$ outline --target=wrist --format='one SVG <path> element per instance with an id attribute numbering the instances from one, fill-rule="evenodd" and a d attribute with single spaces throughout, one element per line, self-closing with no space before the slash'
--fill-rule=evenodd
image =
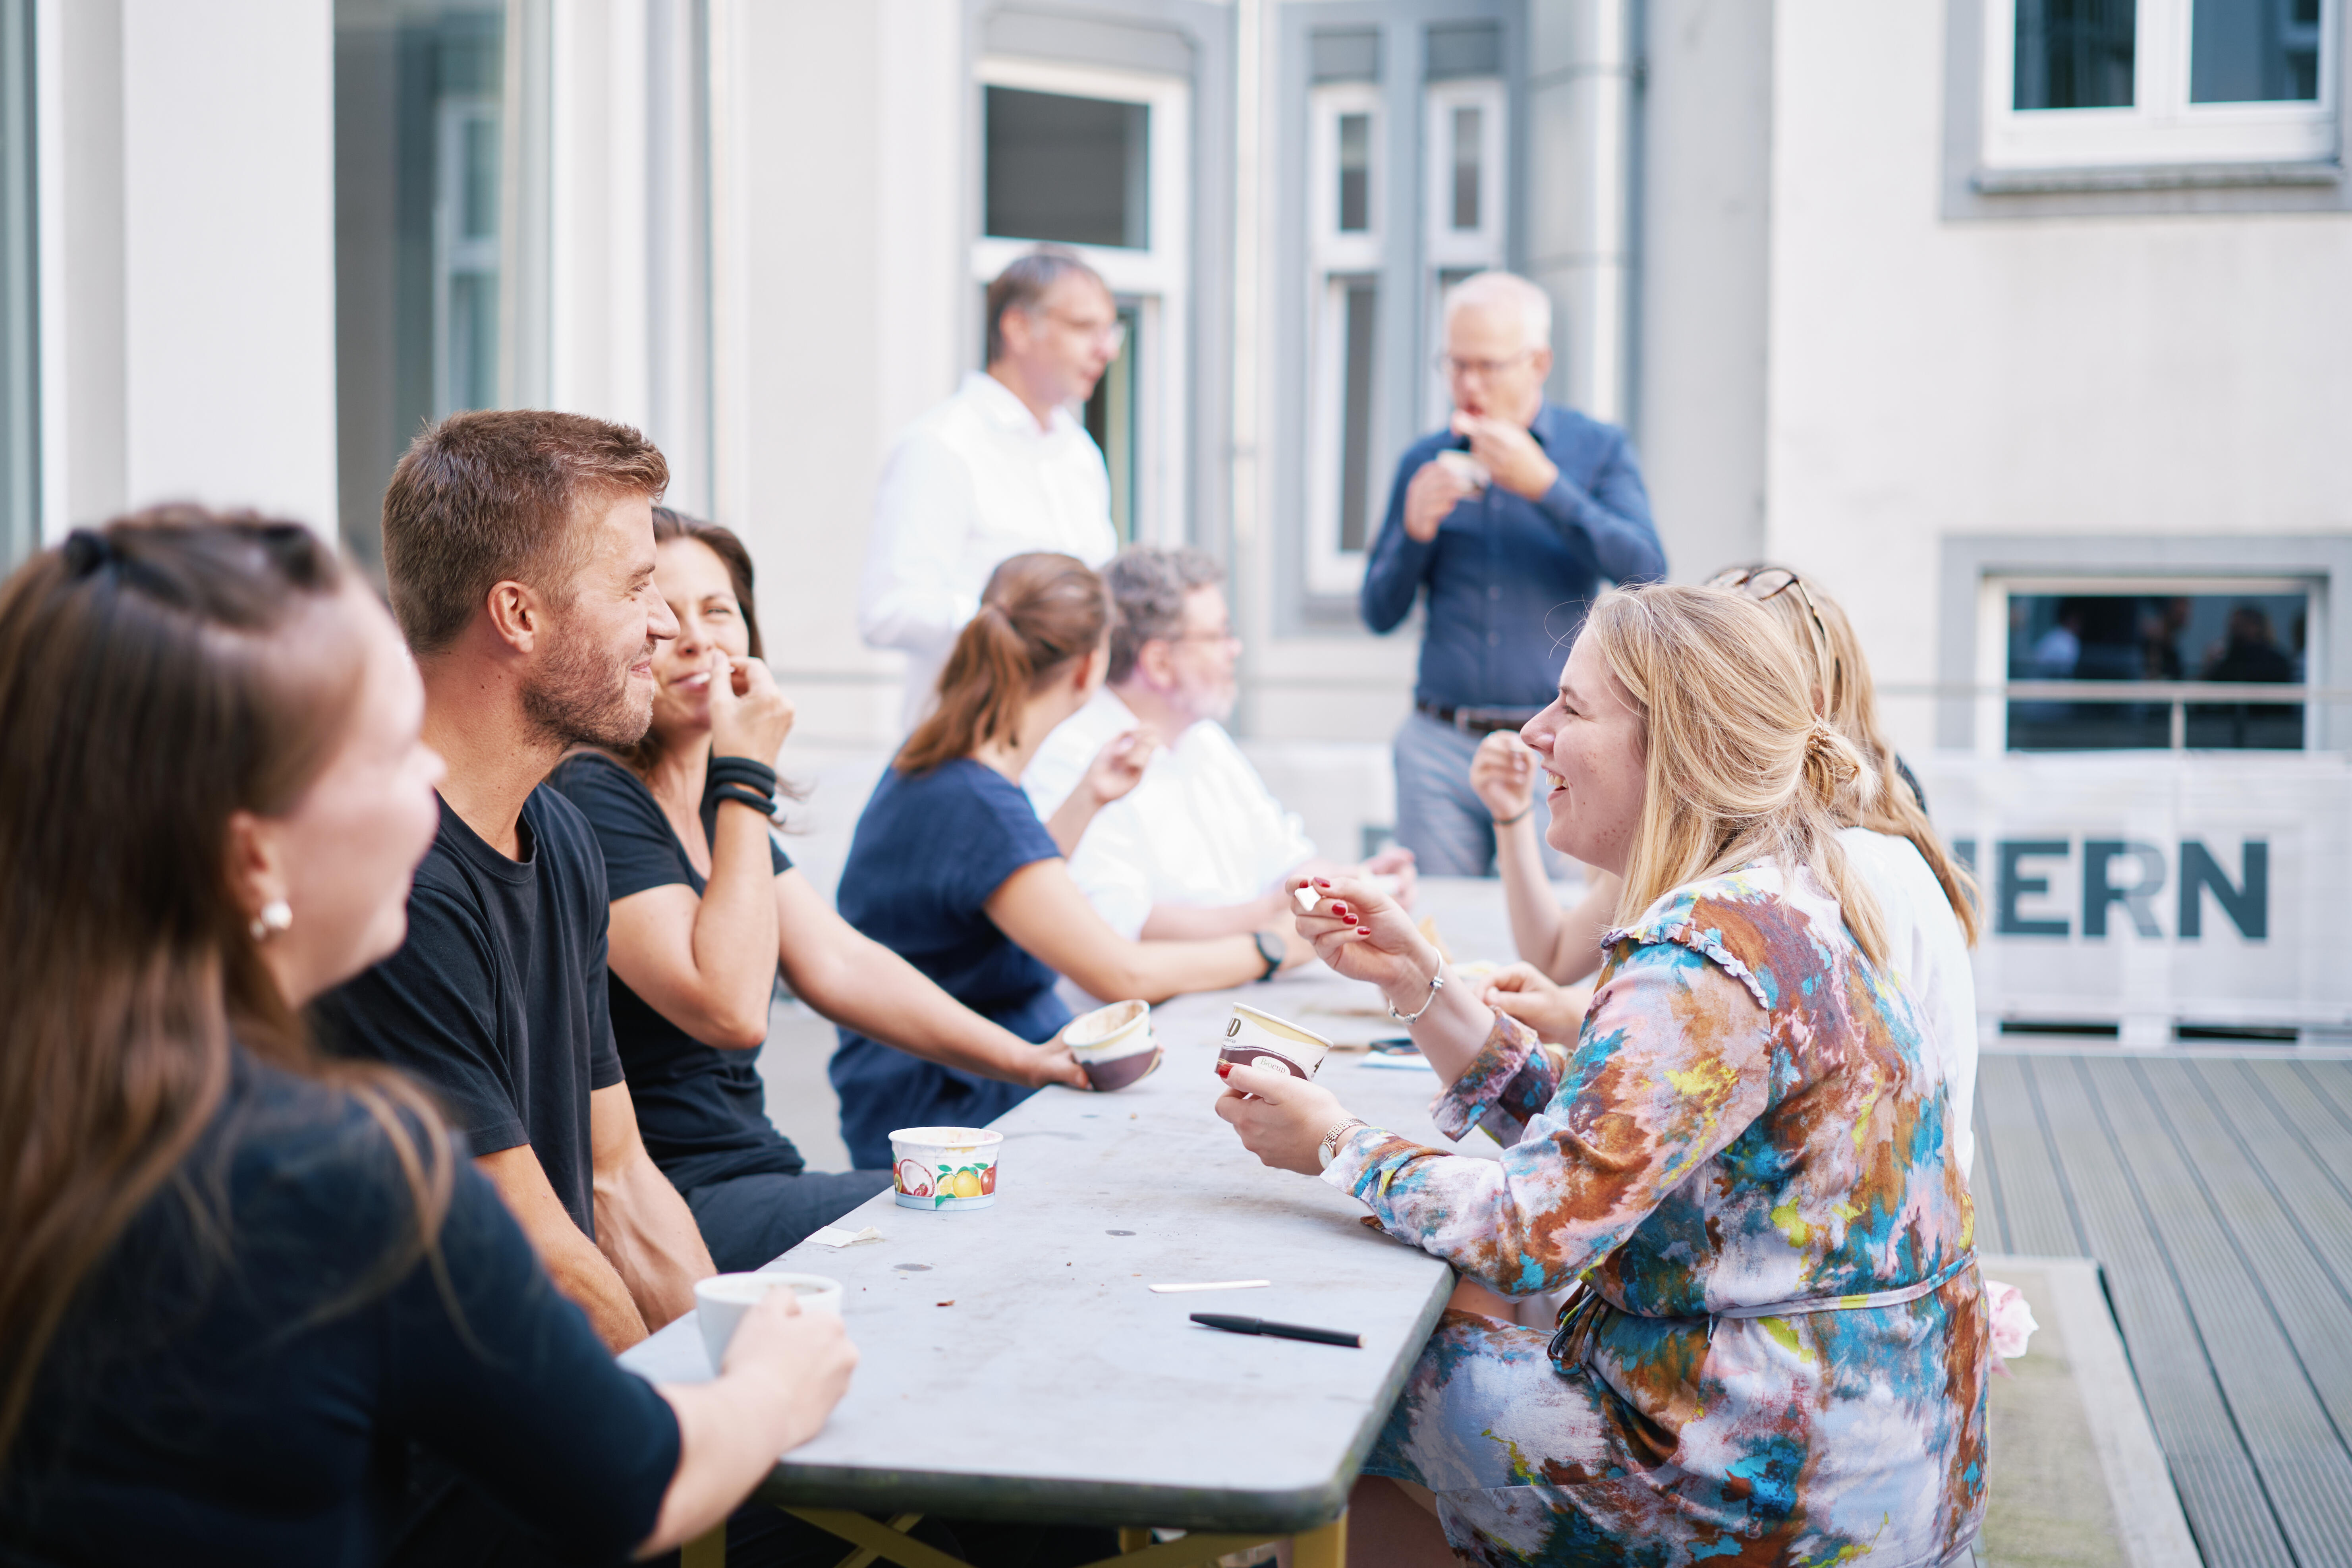
<path id="1" fill-rule="evenodd" d="M 1362 1119 L 1349 1115 L 1334 1123 L 1323 1136 L 1318 1149 L 1318 1170 L 1327 1170 L 1336 1158 L 1340 1142 L 1356 1128 L 1370 1125 Z"/>
<path id="2" fill-rule="evenodd" d="M 1436 951 L 1424 941 L 1420 952 L 1412 956 L 1410 972 L 1391 986 L 1383 986 L 1383 995 L 1392 1016 L 1403 1018 L 1409 1016 L 1417 1017 L 1443 987 L 1442 975 L 1444 963 Z"/>
<path id="3" fill-rule="evenodd" d="M 1513 813 L 1498 816 L 1493 815 L 1490 808 L 1490 819 L 1494 826 L 1499 829 L 1511 827 L 1528 818 L 1534 808 L 1534 801 L 1530 800 Z"/>

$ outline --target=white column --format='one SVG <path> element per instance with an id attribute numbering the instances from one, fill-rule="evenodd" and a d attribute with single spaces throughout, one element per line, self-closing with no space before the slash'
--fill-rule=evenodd
<path id="1" fill-rule="evenodd" d="M 1556 307 L 1554 395 L 1596 418 L 1622 424 L 1628 413 L 1630 187 L 1633 35 L 1631 0 L 1534 0 L 1529 8 L 1531 65 L 1528 84 L 1527 268 L 1552 294 Z"/>

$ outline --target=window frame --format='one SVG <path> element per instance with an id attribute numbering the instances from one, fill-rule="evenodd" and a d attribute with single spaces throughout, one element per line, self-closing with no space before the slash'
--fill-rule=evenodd
<path id="1" fill-rule="evenodd" d="M 1344 80 L 1314 84 L 1309 90 L 1307 314 L 1306 573 L 1307 592 L 1321 596 L 1354 595 L 1360 589 L 1370 545 L 1378 534 L 1385 477 L 1377 457 L 1390 390 L 1381 374 L 1378 334 L 1385 303 L 1376 300 L 1370 409 L 1365 430 L 1375 452 L 1366 458 L 1369 468 L 1365 546 L 1359 551 L 1343 548 L 1342 476 L 1346 392 L 1347 293 L 1349 285 L 1370 279 L 1377 289 L 1390 284 L 1386 241 L 1395 207 L 1390 160 L 1387 94 L 1377 80 Z M 1339 230 L 1339 120 L 1346 114 L 1368 115 L 1367 227 L 1360 231 Z"/>
<path id="2" fill-rule="evenodd" d="M 1452 392 L 1447 377 L 1433 362 L 1444 346 L 1444 298 L 1449 277 L 1507 267 L 1508 89 L 1501 77 L 1443 79 L 1423 87 L 1423 134 L 1427 150 L 1423 228 L 1423 290 L 1422 426 L 1432 430 L 1446 425 L 1453 413 Z M 1452 156 L 1450 116 L 1460 106 L 1482 109 L 1480 226 L 1466 232 L 1452 227 Z"/>
<path id="3" fill-rule="evenodd" d="M 970 278 L 982 289 L 1015 259 L 1045 242 L 987 236 L 978 194 L 985 189 L 984 90 L 994 86 L 1146 106 L 1147 246 L 1139 248 L 1051 242 L 1078 257 L 1101 276 L 1120 305 L 1136 309 L 1135 426 L 1133 536 L 1142 543 L 1181 542 L 1188 512 L 1189 391 L 1186 383 L 1191 311 L 1192 88 L 1182 78 L 1006 56 L 984 56 L 976 62 L 971 76 L 975 157 Z"/>
<path id="4" fill-rule="evenodd" d="M 2023 684 L 2009 673 L 2009 607 L 2011 595 L 2100 595 L 2214 596 L 2299 594 L 2305 598 L 2305 683 L 2269 692 L 2257 686 L 2244 700 L 2304 709 L 2304 741 L 2298 752 L 2231 751 L 2231 756 L 2309 755 L 2323 749 L 2324 727 L 2319 701 L 2308 694 L 2326 689 L 2323 672 L 2330 668 L 2327 633 L 2328 577 L 2321 572 L 2289 570 L 2251 574 L 2171 572 L 2089 574 L 2004 570 L 1987 572 L 1979 578 L 1976 613 L 1975 749 L 1980 755 L 2108 755 L 2144 751 L 2172 752 L 2185 747 L 2046 749 L 2011 752 L 2009 731 L 2011 686 Z M 2097 681 L 2096 701 L 2145 701 L 2197 706 L 2218 699 L 2175 699 L 2154 694 L 2154 689 L 2197 682 Z M 2177 736 L 2182 714 L 2174 712 Z"/>
<path id="5" fill-rule="evenodd" d="M 2194 0 L 2137 0 L 2133 105 L 2116 108 L 2018 110 L 2014 103 L 2016 0 L 1984 0 L 1982 11 L 1979 154 L 1983 166 L 1991 170 L 2113 169 L 2154 165 L 2324 163 L 2338 156 L 2339 61 L 2344 0 L 2322 0 L 2316 100 L 2199 104 L 2190 101 L 2190 48 Z"/>

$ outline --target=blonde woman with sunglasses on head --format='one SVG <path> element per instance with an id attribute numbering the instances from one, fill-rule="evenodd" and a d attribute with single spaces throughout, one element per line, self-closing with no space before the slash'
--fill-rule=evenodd
<path id="1" fill-rule="evenodd" d="M 1266 1164 L 1320 1177 L 1364 1204 L 1386 1233 L 1446 1260 L 1465 1277 L 1388 1418 L 1351 1500 L 1357 1563 L 1637 1562 L 1661 1568 L 1730 1558 L 1751 1568 L 1868 1557 L 1887 1568 L 1933 1568 L 1966 1552 L 1982 1519 L 1988 1322 L 1967 1187 L 1953 1162 L 1946 1092 L 1921 1063 L 1923 1027 L 1908 997 L 1885 977 L 1883 920 L 1839 840 L 1836 803 L 1875 786 L 1855 746 L 1814 714 L 1807 673 L 1767 610 L 1734 591 L 1661 585 L 1610 592 L 1597 603 L 1561 673 L 1559 695 L 1522 732 L 1544 761 L 1549 842 L 1625 883 L 1592 1005 L 1574 1048 L 1549 1046 L 1475 999 L 1394 902 L 1360 880 L 1307 880 L 1318 900 L 1297 923 L 1333 970 L 1376 984 L 1446 1086 L 1431 1110 L 1450 1138 L 1482 1126 L 1505 1146 L 1498 1161 L 1433 1148 L 1349 1117 L 1328 1089 L 1286 1075 L 1234 1066 L 1216 1110 Z M 1507 1321 L 1495 1295 L 1523 1298 L 1581 1283 L 1552 1337 Z"/>
<path id="2" fill-rule="evenodd" d="M 1792 643 L 1812 687 L 1815 710 L 1859 750 L 1878 782 L 1877 789 L 1840 802 L 1841 842 L 1878 903 L 1887 931 L 1888 966 L 1913 997 L 1928 1032 L 1927 1064 L 1942 1077 L 1952 1103 L 1952 1132 L 1963 1174 L 1973 1170 L 1973 1090 L 1979 1046 L 1969 950 L 1978 935 L 1974 881 L 1952 857 L 1926 814 L 1924 792 L 1885 733 L 1868 662 L 1843 607 L 1819 586 L 1787 567 L 1765 564 L 1726 569 L 1708 584 L 1736 590 L 1763 605 Z"/>

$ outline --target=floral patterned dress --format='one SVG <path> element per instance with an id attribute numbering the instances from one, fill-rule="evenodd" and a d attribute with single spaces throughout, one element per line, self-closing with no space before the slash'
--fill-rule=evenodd
<path id="1" fill-rule="evenodd" d="M 1477 1059 L 1433 1109 L 1449 1137 L 1482 1126 L 1507 1147 L 1499 1162 L 1451 1155 L 1375 1128 L 1354 1129 L 1324 1176 L 1371 1207 L 1377 1225 L 1508 1297 L 1585 1285 L 1552 1335 L 1449 1310 L 1413 1372 L 1366 1469 L 1431 1488 L 1450 1543 L 1470 1561 L 1490 1563 L 1937 1563 L 1969 1545 L 1981 1521 L 1988 1332 L 1966 1184 L 1952 1160 L 1943 1087 L 1922 1068 L 1920 1025 L 1906 997 L 1870 964 L 1811 879 L 1762 862 L 1667 894 L 1633 926 L 1609 933 L 1600 984 L 1573 1051 L 1546 1046 L 1502 1016 Z"/>

